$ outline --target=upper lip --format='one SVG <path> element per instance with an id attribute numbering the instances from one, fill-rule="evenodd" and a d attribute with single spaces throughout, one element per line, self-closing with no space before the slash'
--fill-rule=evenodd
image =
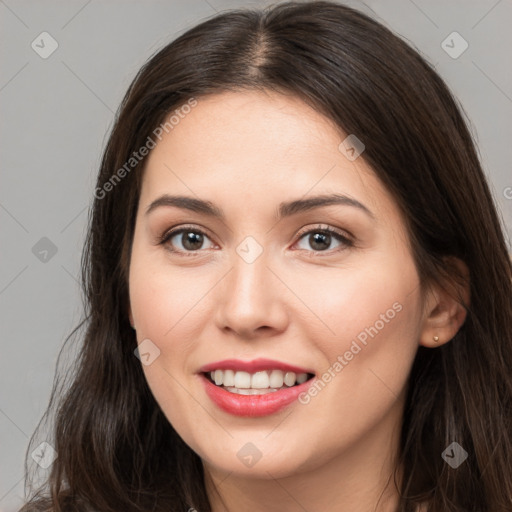
<path id="1" fill-rule="evenodd" d="M 303 373 L 308 373 L 315 374 L 312 370 L 299 367 L 280 361 L 260 358 L 250 361 L 246 361 L 234 359 L 228 359 L 207 364 L 201 367 L 199 371 L 205 373 L 213 371 L 218 369 L 222 370 L 245 371 L 249 373 L 254 373 L 260 371 L 277 369 L 286 372 L 293 372 L 298 374 Z"/>

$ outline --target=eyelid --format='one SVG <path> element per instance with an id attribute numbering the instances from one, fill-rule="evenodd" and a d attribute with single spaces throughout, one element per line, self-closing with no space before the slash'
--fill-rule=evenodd
<path id="1" fill-rule="evenodd" d="M 297 233 L 296 237 L 300 239 L 303 235 L 315 230 L 320 231 L 328 232 L 332 234 L 335 234 L 349 241 L 354 242 L 355 238 L 348 230 L 343 230 L 327 225 L 318 224 L 314 226 L 309 225 L 303 228 Z"/>
<path id="2" fill-rule="evenodd" d="M 157 237 L 157 242 L 160 244 L 164 244 L 170 240 L 174 236 L 188 230 L 199 233 L 208 237 L 213 242 L 212 237 L 205 228 L 199 227 L 197 225 L 187 224 L 182 225 L 178 225 L 168 229 L 161 235 Z M 194 251 L 187 251 L 191 253 Z"/>

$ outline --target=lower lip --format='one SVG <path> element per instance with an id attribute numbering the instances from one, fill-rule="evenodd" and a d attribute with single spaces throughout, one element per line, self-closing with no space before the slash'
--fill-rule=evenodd
<path id="1" fill-rule="evenodd" d="M 204 383 L 206 392 L 210 399 L 221 409 L 226 412 L 236 416 L 255 417 L 267 416 L 282 410 L 296 400 L 301 393 L 306 391 L 314 379 L 312 378 L 304 383 L 277 391 L 259 395 L 243 395 L 230 392 L 221 387 L 214 384 L 202 374 L 200 376 Z"/>

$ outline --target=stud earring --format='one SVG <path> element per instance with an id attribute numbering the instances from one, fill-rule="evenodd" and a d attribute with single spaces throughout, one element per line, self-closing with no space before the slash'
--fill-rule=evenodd
<path id="1" fill-rule="evenodd" d="M 437 342 L 439 341 L 439 337 L 438 336 L 434 336 L 433 338 L 434 342 L 438 343 Z"/>

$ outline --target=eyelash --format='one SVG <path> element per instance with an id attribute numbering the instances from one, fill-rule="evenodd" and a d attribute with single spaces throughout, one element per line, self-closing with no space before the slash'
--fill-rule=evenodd
<path id="1" fill-rule="evenodd" d="M 328 256 L 354 246 L 354 242 L 348 237 L 341 232 L 329 227 L 319 227 L 299 232 L 297 235 L 299 241 L 306 235 L 313 233 L 319 233 L 331 235 L 333 237 L 343 244 L 343 246 L 337 249 L 333 250 L 319 251 L 311 250 L 314 254 L 328 253 Z M 186 257 L 192 257 L 197 256 L 201 249 L 194 251 L 184 251 L 173 249 L 168 243 L 174 236 L 186 232 L 198 233 L 209 238 L 211 238 L 204 231 L 193 226 L 182 226 L 182 227 L 168 231 L 158 238 L 158 245 L 168 245 L 168 250 L 175 254 Z"/>

